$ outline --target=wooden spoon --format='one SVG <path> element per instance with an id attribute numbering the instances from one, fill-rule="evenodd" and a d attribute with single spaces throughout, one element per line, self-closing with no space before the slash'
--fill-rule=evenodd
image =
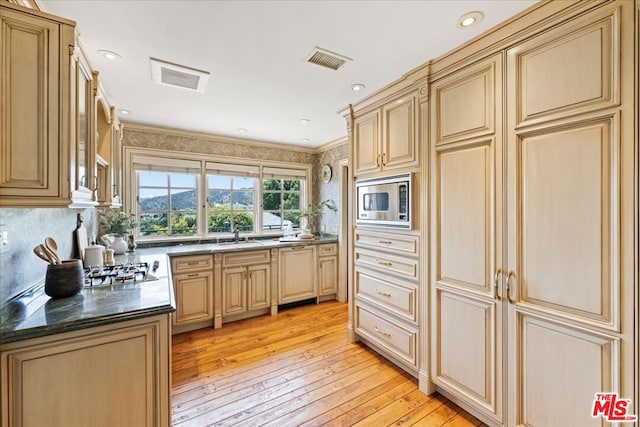
<path id="1" fill-rule="evenodd" d="M 44 242 L 44 246 L 55 256 L 57 263 L 61 263 L 61 259 L 57 251 L 58 247 L 57 243 L 54 239 L 50 237 L 46 237 Z"/>
<path id="2" fill-rule="evenodd" d="M 44 245 L 40 244 L 42 245 L 38 245 L 42 248 L 42 250 L 51 261 L 52 264 L 60 264 L 61 260 L 49 249 Z"/>
<path id="3" fill-rule="evenodd" d="M 43 245 L 38 245 L 34 247 L 33 251 L 38 257 L 47 262 L 51 264 L 55 264 L 55 260 L 51 259 L 47 254 Z"/>

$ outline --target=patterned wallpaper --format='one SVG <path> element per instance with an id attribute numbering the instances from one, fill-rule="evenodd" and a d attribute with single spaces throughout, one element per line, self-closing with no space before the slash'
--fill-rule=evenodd
<path id="1" fill-rule="evenodd" d="M 125 124 L 123 141 L 124 145 L 133 147 L 158 149 L 194 153 L 202 153 L 233 157 L 282 161 L 308 164 L 313 162 L 314 154 L 285 148 L 260 146 L 222 139 L 217 140 L 213 137 L 209 138 L 203 138 L 151 131 L 130 129 Z"/>
<path id="2" fill-rule="evenodd" d="M 345 142 L 323 152 L 316 154 L 314 161 L 314 198 L 314 203 L 329 199 L 333 201 L 338 210 L 336 213 L 328 209 L 323 209 L 323 214 L 318 225 L 318 230 L 330 234 L 337 235 L 339 230 L 340 210 L 340 184 L 339 180 L 340 166 L 340 161 L 348 158 L 348 144 Z M 324 183 L 320 176 L 320 171 L 324 165 L 329 165 L 332 170 L 332 178 L 328 183 Z"/>

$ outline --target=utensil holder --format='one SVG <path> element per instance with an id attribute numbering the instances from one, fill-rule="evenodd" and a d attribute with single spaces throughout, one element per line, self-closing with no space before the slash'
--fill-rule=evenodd
<path id="1" fill-rule="evenodd" d="M 82 289 L 84 281 L 84 273 L 81 260 L 76 259 L 70 260 L 63 260 L 61 264 L 49 264 L 47 270 L 45 280 L 45 286 L 44 290 L 47 295 L 53 298 L 60 298 L 73 296 L 78 293 Z"/>

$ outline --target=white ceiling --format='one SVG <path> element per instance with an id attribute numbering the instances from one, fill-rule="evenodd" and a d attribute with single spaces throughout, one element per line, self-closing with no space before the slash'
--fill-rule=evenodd
<path id="1" fill-rule="evenodd" d="M 345 120 L 336 112 L 386 85 L 431 58 L 437 57 L 535 3 L 531 0 L 322 1 L 154 1 L 38 0 L 44 11 L 76 20 L 83 44 L 92 65 L 98 71 L 110 102 L 118 108 L 132 111 L 128 116 L 118 115 L 122 121 L 273 142 L 315 147 L 346 136 Z M 152 83 L 150 76 L 150 57 L 209 71 L 211 75 L 205 94 Z M 335 71 L 307 63 L 305 59 L 315 45 L 351 57 L 352 61 Z M 486 15 L 481 24 L 465 29 L 456 28 L 457 20 L 463 13 L 480 10 Z M 112 50 L 122 55 L 119 61 L 109 61 L 96 52 L 100 49 Z M 367 87 L 358 93 L 350 90 L 353 83 L 364 83 Z M 301 118 L 311 119 L 309 124 L 301 124 Z M 246 133 L 238 133 L 239 128 L 247 129 Z"/>

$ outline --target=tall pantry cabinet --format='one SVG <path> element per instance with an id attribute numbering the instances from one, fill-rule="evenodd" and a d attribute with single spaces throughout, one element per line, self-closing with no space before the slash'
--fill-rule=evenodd
<path id="1" fill-rule="evenodd" d="M 602 419 L 591 417 L 595 393 L 612 391 L 633 402 L 629 413 L 638 414 L 635 368 L 637 363 L 634 310 L 637 304 L 637 194 L 638 188 L 635 93 L 637 78 L 634 61 L 634 3 L 626 1 L 580 3 L 562 12 L 562 22 L 546 21 L 525 31 L 504 49 L 456 66 L 453 71 L 440 73 L 431 81 L 431 313 L 431 376 L 438 388 L 490 424 L 539 426 L 602 425 Z"/>
<path id="2" fill-rule="evenodd" d="M 427 139 L 426 133 L 428 114 L 428 91 L 426 85 L 426 69 L 422 68 L 406 75 L 400 80 L 384 88 L 350 108 L 346 115 L 350 130 L 352 181 L 352 194 L 355 194 L 355 181 L 362 178 L 377 178 L 409 173 L 411 177 L 412 187 L 409 229 L 357 224 L 355 213 L 351 250 L 353 264 L 350 268 L 351 285 L 349 289 L 349 336 L 352 341 L 362 341 L 417 378 L 423 391 L 429 391 L 428 368 L 426 346 L 426 311 L 420 303 L 427 297 L 426 270 L 420 260 L 425 254 L 427 220 L 425 170 L 427 163 L 421 158 L 429 153 L 424 149 Z M 353 208 L 357 210 L 357 200 Z"/>

